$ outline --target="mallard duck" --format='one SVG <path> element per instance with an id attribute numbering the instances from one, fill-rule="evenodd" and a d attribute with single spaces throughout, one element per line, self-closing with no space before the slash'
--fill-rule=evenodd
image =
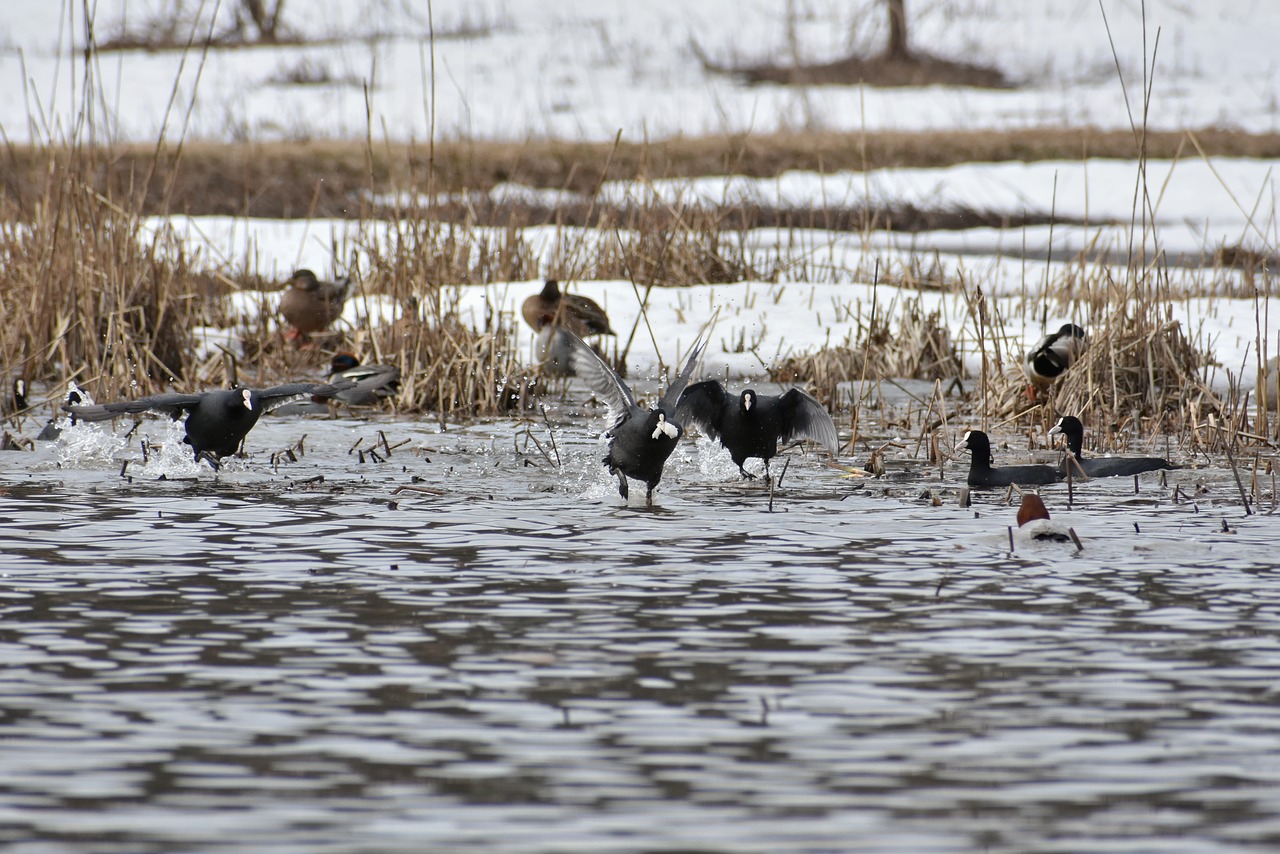
<path id="1" fill-rule="evenodd" d="M 288 286 L 280 300 L 280 313 L 291 327 L 286 333 L 286 339 L 305 341 L 310 334 L 321 332 L 340 316 L 351 286 L 350 276 L 336 282 L 321 282 L 312 271 L 304 268 L 296 270 L 291 276 Z"/>
<path id="2" fill-rule="evenodd" d="M 527 323 L 536 331 L 540 331 L 549 325 L 565 328 L 579 337 L 594 335 L 613 335 L 607 315 L 602 307 L 590 298 L 574 294 L 562 293 L 557 280 L 551 279 L 546 281 L 542 291 L 527 298 L 522 305 L 522 314 Z"/>
<path id="3" fill-rule="evenodd" d="M 1045 336 L 1027 353 L 1024 366 L 1026 374 L 1034 387 L 1046 388 L 1056 382 L 1067 369 L 1084 353 L 1088 345 L 1088 338 L 1084 328 L 1072 323 L 1066 323 L 1055 332 Z"/>

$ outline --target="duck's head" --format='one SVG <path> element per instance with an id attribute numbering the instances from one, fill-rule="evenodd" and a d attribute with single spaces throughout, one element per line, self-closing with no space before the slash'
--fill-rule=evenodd
<path id="1" fill-rule="evenodd" d="M 314 272 L 309 269 L 301 268 L 292 273 L 289 283 L 292 288 L 304 291 L 315 291 L 319 289 L 319 281 Z"/>
<path id="2" fill-rule="evenodd" d="M 1032 521 L 1039 519 L 1048 520 L 1050 515 L 1040 496 L 1032 493 L 1025 493 L 1017 514 L 1017 525 L 1021 527 Z"/>

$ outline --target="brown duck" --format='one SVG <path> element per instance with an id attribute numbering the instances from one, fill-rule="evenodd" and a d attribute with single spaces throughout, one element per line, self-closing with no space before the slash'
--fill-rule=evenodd
<path id="1" fill-rule="evenodd" d="M 292 275 L 287 288 L 280 301 L 280 313 L 291 327 L 286 333 L 286 339 L 305 341 L 310 334 L 322 331 L 340 316 L 351 285 L 351 280 L 349 276 L 337 282 L 322 282 L 310 269 L 298 269 Z"/>
<path id="2" fill-rule="evenodd" d="M 536 331 L 541 331 L 547 324 L 566 329 L 581 337 L 600 334 L 613 335 L 608 318 L 603 308 L 588 297 L 560 292 L 557 280 L 552 279 L 547 281 L 541 292 L 527 298 L 522 305 L 522 314 L 527 323 Z"/>

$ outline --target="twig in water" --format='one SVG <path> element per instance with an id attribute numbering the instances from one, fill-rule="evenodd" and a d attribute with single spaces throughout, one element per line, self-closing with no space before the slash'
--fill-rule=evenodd
<path id="1" fill-rule="evenodd" d="M 1083 547 L 1080 539 L 1074 530 L 1074 528 L 1068 528 L 1068 533 L 1076 547 L 1078 551 L 1083 551 Z"/>
<path id="2" fill-rule="evenodd" d="M 431 495 L 445 495 L 445 491 L 419 486 L 403 485 L 395 489 L 392 494 L 395 495 L 405 492 L 414 492 Z"/>
<path id="3" fill-rule="evenodd" d="M 545 404 L 540 404 L 540 409 L 547 427 L 553 453 L 555 457 L 555 465 L 557 468 L 561 467 L 561 461 L 558 454 L 558 449 L 554 435 L 554 431 L 548 417 Z"/>
<path id="4" fill-rule="evenodd" d="M 1245 515 L 1248 516 L 1252 514 L 1248 496 L 1244 488 L 1231 448 L 1231 442 L 1229 441 L 1224 444 L 1226 455 L 1239 491 Z"/>

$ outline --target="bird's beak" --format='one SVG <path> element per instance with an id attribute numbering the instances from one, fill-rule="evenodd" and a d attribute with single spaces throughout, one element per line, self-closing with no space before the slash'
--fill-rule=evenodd
<path id="1" fill-rule="evenodd" d="M 965 450 L 969 447 L 967 443 L 967 436 L 961 439 L 955 446 L 954 451 L 957 452 Z"/>
<path id="2" fill-rule="evenodd" d="M 678 426 L 666 420 L 665 415 L 659 413 L 658 423 L 652 435 L 653 439 L 658 440 L 663 433 L 670 438 L 674 439 L 678 438 L 680 431 Z"/>
<path id="3" fill-rule="evenodd" d="M 251 391 L 247 388 L 242 390 L 242 402 L 245 408 L 252 411 L 252 398 Z"/>

